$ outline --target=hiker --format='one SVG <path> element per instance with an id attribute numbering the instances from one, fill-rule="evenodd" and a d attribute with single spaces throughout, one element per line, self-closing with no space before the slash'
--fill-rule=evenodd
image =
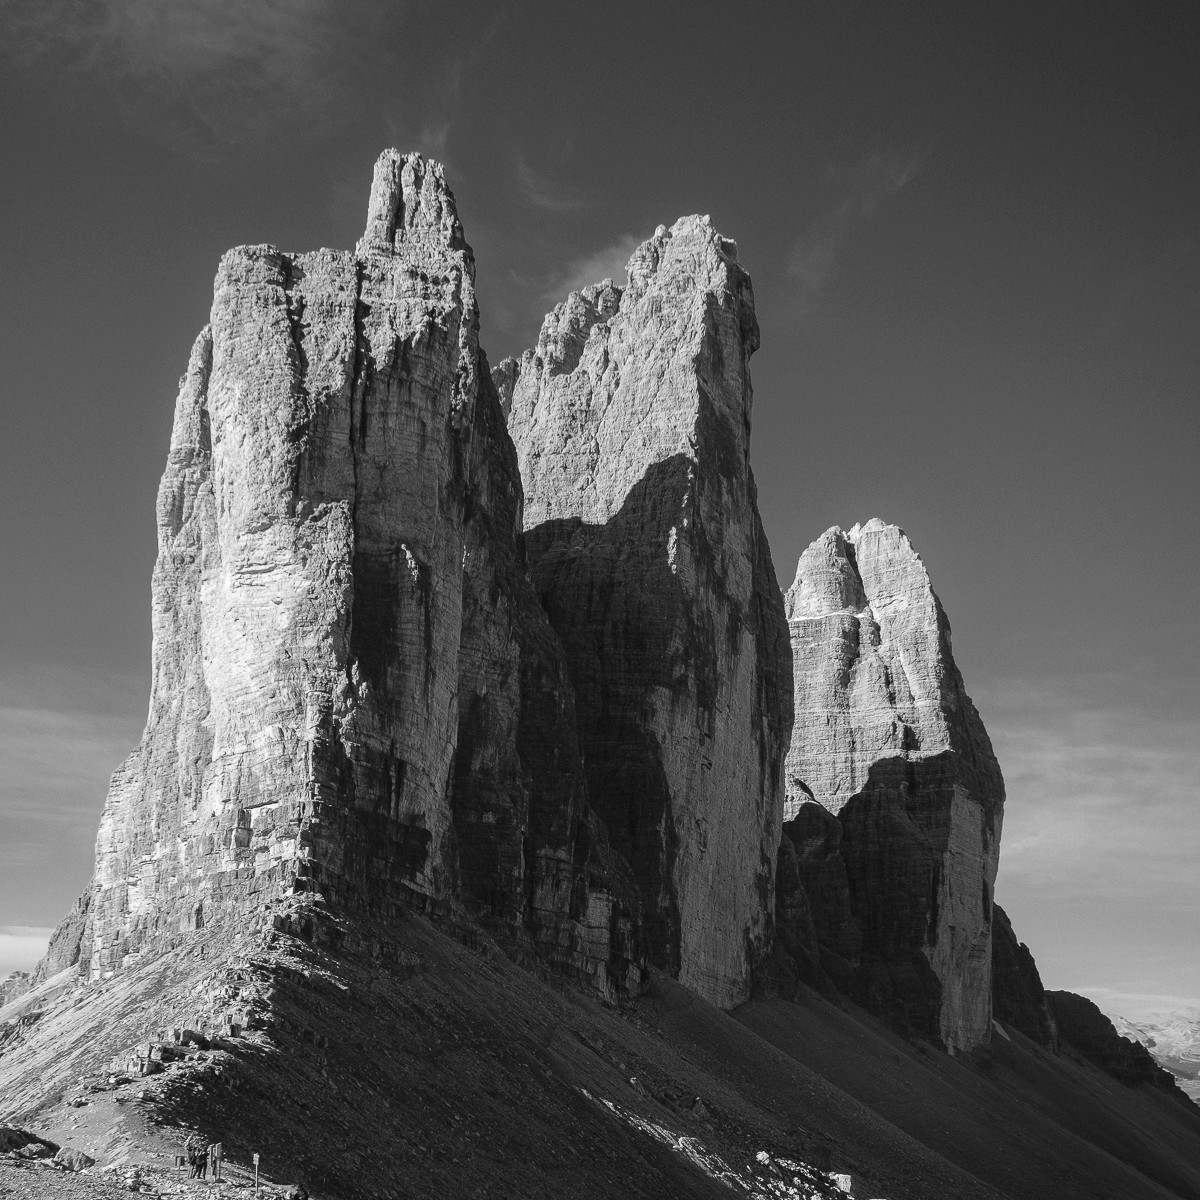
<path id="1" fill-rule="evenodd" d="M 198 1149 L 193 1143 L 189 1142 L 186 1147 L 186 1151 L 189 1168 L 189 1178 L 195 1178 L 199 1177 L 200 1163 L 200 1158 Z"/>
<path id="2" fill-rule="evenodd" d="M 205 1179 L 207 1175 L 208 1162 L 209 1158 L 209 1147 L 207 1143 L 203 1143 L 198 1151 L 197 1160 L 197 1169 L 196 1174 L 198 1178 Z"/>

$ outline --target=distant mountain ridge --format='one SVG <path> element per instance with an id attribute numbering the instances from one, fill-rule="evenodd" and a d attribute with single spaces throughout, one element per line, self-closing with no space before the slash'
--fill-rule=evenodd
<path id="1" fill-rule="evenodd" d="M 1176 1077 L 1182 1090 L 1195 1102 L 1200 1103 L 1200 1008 L 1192 1008 L 1152 1015 L 1153 1019 L 1147 1019 L 1137 1022 L 1118 1016 L 1113 1018 L 1114 1026 L 1122 1036 L 1145 1046 L 1157 1062 Z"/>

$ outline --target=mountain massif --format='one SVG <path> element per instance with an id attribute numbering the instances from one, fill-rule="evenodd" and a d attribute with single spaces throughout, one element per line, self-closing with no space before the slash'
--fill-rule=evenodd
<path id="1" fill-rule="evenodd" d="M 261 1154 L 273 1181 L 300 1179 L 318 1196 L 720 1196 L 1071 1197 L 1200 1197 L 1200 1112 L 1078 997 L 1048 992 L 993 896 L 1004 805 L 1002 773 L 952 657 L 949 624 L 909 538 L 883 521 L 826 532 L 804 552 L 786 596 L 778 586 L 750 469 L 751 359 L 760 341 L 749 274 L 706 216 L 662 226 L 631 257 L 625 287 L 606 280 L 569 296 L 545 318 L 536 346 L 491 368 L 481 347 L 474 260 L 440 165 L 389 150 L 376 165 L 364 235 L 353 252 L 236 248 L 220 261 L 209 323 L 196 340 L 180 390 L 158 509 L 150 712 L 142 742 L 114 775 L 97 838 L 95 874 L 35 973 L 0 993 L 0 1117 L 107 1162 L 162 1172 L 189 1131 L 224 1141 L 232 1165 Z"/>

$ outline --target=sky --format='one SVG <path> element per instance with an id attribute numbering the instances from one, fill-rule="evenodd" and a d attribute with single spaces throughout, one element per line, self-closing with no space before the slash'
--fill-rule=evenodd
<path id="1" fill-rule="evenodd" d="M 997 894 L 1049 986 L 1076 990 L 1125 1015 L 1200 1004 L 1200 650 L 1192 611 L 1200 597 L 1197 460 L 1200 449 L 1200 7 L 1183 2 L 935 3 L 412 3 L 336 0 L 0 0 L 0 503 L 0 972 L 29 965 L 86 880 L 108 776 L 138 740 L 148 703 L 155 488 L 165 460 L 177 382 L 208 309 L 217 258 L 230 245 L 268 241 L 288 250 L 353 246 L 363 227 L 373 159 L 388 145 L 443 161 L 477 260 L 482 342 L 493 362 L 534 342 L 543 314 L 575 286 L 623 274 L 632 247 L 682 214 L 710 213 L 753 277 L 763 346 L 754 359 L 753 463 L 778 576 L 789 583 L 801 549 L 828 527 L 880 517 L 904 527 L 923 556 L 953 625 L 956 658 L 991 735 L 1009 786 Z"/>

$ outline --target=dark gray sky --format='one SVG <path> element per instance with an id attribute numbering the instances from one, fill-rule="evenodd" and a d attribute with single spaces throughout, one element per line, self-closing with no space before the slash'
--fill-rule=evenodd
<path id="1" fill-rule="evenodd" d="M 312 0 L 4 0 L 0 5 L 0 490 L 0 972 L 27 959 L 85 882 L 108 774 L 139 737 L 148 694 L 155 489 L 167 448 L 176 383 L 209 305 L 217 257 L 231 244 L 269 241 L 291 250 L 354 245 L 364 219 L 372 162 L 384 146 L 423 150 L 445 162 L 478 263 L 483 343 L 494 361 L 533 342 L 543 313 L 572 287 L 622 273 L 633 245 L 683 213 L 710 212 L 753 276 L 763 341 L 755 361 L 754 463 L 777 570 L 787 583 L 801 549 L 826 528 L 879 516 L 903 526 L 921 551 L 953 623 L 957 658 L 995 743 L 1010 788 L 997 893 L 1051 985 L 1087 991 L 1116 1012 L 1200 1004 L 1200 803 L 1197 456 L 1200 445 L 1200 7 L 1190 3 L 866 3 L 408 4 Z"/>

